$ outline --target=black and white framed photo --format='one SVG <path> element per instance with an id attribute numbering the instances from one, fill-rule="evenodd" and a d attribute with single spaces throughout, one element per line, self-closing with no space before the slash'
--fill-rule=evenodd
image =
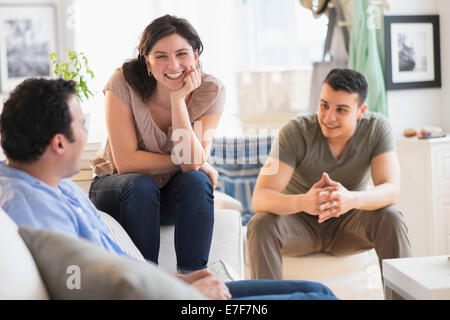
<path id="1" fill-rule="evenodd" d="M 387 90 L 422 88 L 441 87 L 439 15 L 422 15 L 420 16 L 384 16 L 385 42 L 385 77 Z"/>
<path id="2" fill-rule="evenodd" d="M 57 49 L 56 16 L 56 9 L 54 5 L 50 4 L 23 4 L 0 4 L 0 88 L 1 92 L 8 92 L 25 79 L 31 77 L 45 77 L 51 75 L 51 64 L 49 55 Z"/>

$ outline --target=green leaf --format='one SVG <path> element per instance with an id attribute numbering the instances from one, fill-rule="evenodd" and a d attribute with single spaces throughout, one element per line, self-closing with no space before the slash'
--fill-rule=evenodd
<path id="1" fill-rule="evenodd" d="M 78 53 L 73 50 L 66 50 L 66 55 L 65 60 L 68 60 L 63 62 L 54 52 L 50 54 L 50 58 L 51 62 L 54 67 L 54 74 L 59 77 L 63 78 L 67 80 L 74 80 L 77 84 L 76 89 L 77 95 L 80 100 L 87 99 L 94 94 L 89 90 L 86 78 L 94 79 L 94 75 L 93 71 L 89 68 L 88 64 L 88 60 L 83 52 Z"/>

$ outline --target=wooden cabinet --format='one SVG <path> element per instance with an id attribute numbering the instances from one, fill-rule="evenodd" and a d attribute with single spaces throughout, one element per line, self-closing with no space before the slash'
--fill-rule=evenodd
<path id="1" fill-rule="evenodd" d="M 93 173 L 91 169 L 82 169 L 79 173 L 71 177 L 72 180 L 87 194 L 89 193 L 89 189 L 93 178 Z"/>
<path id="2" fill-rule="evenodd" d="M 401 168 L 401 191 L 398 206 L 407 219 L 409 234 L 414 256 L 442 255 L 450 253 L 450 137 L 423 139 L 397 139 L 398 154 Z"/>
<path id="3" fill-rule="evenodd" d="M 90 184 L 91 184 L 93 177 L 92 166 L 91 168 L 90 160 L 95 158 L 97 153 L 101 147 L 101 142 L 88 142 L 85 146 L 81 155 L 80 160 L 80 167 L 81 171 L 77 174 L 71 178 L 75 183 L 79 185 L 82 190 L 87 194 L 89 193 Z"/>

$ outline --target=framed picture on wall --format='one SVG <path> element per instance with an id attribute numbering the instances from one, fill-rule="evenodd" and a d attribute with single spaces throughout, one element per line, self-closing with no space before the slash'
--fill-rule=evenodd
<path id="1" fill-rule="evenodd" d="M 6 4 L 2 3 L 0 6 L 0 88 L 1 92 L 8 92 L 25 79 L 31 77 L 43 77 L 50 76 L 51 72 L 51 64 L 49 55 L 56 50 L 57 46 L 56 21 L 56 9 L 54 5 L 50 4 Z"/>
<path id="2" fill-rule="evenodd" d="M 384 16 L 385 44 L 385 77 L 387 90 L 441 87 L 439 15 L 422 15 L 420 16 Z"/>

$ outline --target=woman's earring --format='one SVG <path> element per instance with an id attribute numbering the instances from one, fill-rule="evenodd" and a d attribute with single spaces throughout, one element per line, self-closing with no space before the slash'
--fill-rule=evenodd
<path id="1" fill-rule="evenodd" d="M 149 77 L 151 78 L 152 77 L 152 73 L 149 71 L 147 72 Z"/>

